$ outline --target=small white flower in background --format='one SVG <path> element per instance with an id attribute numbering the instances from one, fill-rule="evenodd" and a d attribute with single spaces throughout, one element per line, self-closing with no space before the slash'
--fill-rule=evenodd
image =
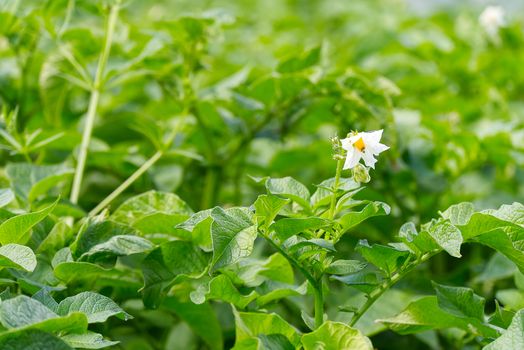
<path id="1" fill-rule="evenodd" d="M 488 34 L 492 37 L 496 37 L 498 33 L 499 28 L 505 26 L 506 24 L 505 16 L 505 12 L 503 8 L 499 6 L 487 6 L 484 10 L 479 17 L 479 21 L 481 25 Z"/>
<path id="2" fill-rule="evenodd" d="M 342 148 L 347 151 L 347 156 L 343 169 L 352 169 L 359 163 L 360 159 L 363 159 L 366 166 L 373 168 L 376 162 L 375 156 L 390 148 L 389 147 L 379 142 L 382 136 L 383 130 L 376 130 L 378 131 L 364 132 L 353 132 L 346 138 L 341 140 Z"/>

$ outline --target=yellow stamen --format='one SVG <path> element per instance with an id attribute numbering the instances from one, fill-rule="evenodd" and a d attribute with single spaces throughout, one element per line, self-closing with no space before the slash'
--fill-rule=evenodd
<path id="1" fill-rule="evenodd" d="M 352 145 L 356 148 L 361 152 L 365 149 L 365 144 L 362 138 L 360 138 Z"/>

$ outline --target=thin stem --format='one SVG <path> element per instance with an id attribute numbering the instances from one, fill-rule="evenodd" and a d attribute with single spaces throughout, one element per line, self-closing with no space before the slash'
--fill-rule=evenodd
<path id="1" fill-rule="evenodd" d="M 107 63 L 112 42 L 117 19 L 120 6 L 118 1 L 111 8 L 107 24 L 104 46 L 100 56 L 95 77 L 92 88 L 86 119 L 86 123 L 84 129 L 74 178 L 70 198 L 71 202 L 75 204 L 78 202 L 79 195 L 84 173 L 88 150 L 98 106 L 100 94 L 102 87 L 105 67 Z"/>
<path id="2" fill-rule="evenodd" d="M 89 212 L 89 216 L 93 216 L 97 214 L 106 207 L 117 197 L 123 192 L 143 174 L 161 158 L 164 153 L 162 150 L 159 150 L 150 158 L 128 178 L 121 184 L 110 194 L 94 208 Z"/>
<path id="3" fill-rule="evenodd" d="M 315 320 L 315 329 L 319 328 L 323 323 L 324 319 L 323 320 L 324 310 L 324 304 L 322 287 L 322 283 L 321 282 L 317 285 L 312 285 L 312 286 L 314 290 L 314 294 L 315 304 L 314 302 L 315 310 L 314 318 Z"/>
<path id="4" fill-rule="evenodd" d="M 383 294 L 385 292 L 401 279 L 415 268 L 415 267 L 428 260 L 435 255 L 441 251 L 439 250 L 426 253 L 419 258 L 413 262 L 409 264 L 404 268 L 391 275 L 391 277 L 377 288 L 370 293 L 367 300 L 354 314 L 349 324 L 350 326 L 354 326 L 357 322 L 363 315 Z"/>
<path id="5" fill-rule="evenodd" d="M 329 212 L 329 219 L 334 219 L 335 213 L 337 195 L 337 191 L 339 186 L 341 174 L 344 162 L 344 160 L 340 158 L 337 162 L 336 172 L 335 177 L 333 188 L 333 192 L 332 194 Z"/>
<path id="6" fill-rule="evenodd" d="M 178 126 L 174 128 L 172 132 L 168 137 L 164 146 L 159 150 L 150 158 L 144 163 L 128 178 L 94 208 L 89 212 L 89 216 L 93 216 L 96 215 L 107 206 L 133 183 L 159 160 L 163 156 L 165 152 L 171 145 L 183 124 L 182 120 L 178 125 Z"/>

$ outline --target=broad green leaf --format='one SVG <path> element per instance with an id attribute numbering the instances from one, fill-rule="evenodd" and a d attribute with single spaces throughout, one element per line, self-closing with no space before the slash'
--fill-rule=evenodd
<path id="1" fill-rule="evenodd" d="M 11 268 L 20 269 L 31 272 L 36 268 L 37 262 L 36 257 L 33 251 L 28 247 L 21 245 L 11 243 L 0 247 L 0 267 L 4 267 Z"/>
<path id="2" fill-rule="evenodd" d="M 461 258 L 460 249 L 461 245 L 463 242 L 461 231 L 457 227 L 446 221 L 442 221 L 430 227 L 427 232 L 435 241 L 438 245 L 452 256 L 457 258 Z"/>
<path id="3" fill-rule="evenodd" d="M 55 252 L 64 247 L 73 237 L 73 231 L 70 226 L 63 220 L 60 221 L 58 221 L 49 233 L 43 240 L 38 247 L 36 251 L 40 253 L 41 252 L 45 252 L 50 253 Z"/>
<path id="4" fill-rule="evenodd" d="M 144 286 L 142 290 L 145 305 L 149 307 L 155 307 L 159 305 L 159 301 L 162 291 L 173 282 L 174 279 L 179 275 L 199 276 L 206 272 L 209 262 L 209 254 L 203 251 L 192 243 L 183 241 L 172 241 L 164 243 L 149 253 L 142 263 L 142 271 L 144 279 Z"/>
<path id="5" fill-rule="evenodd" d="M 244 212 L 235 208 L 225 210 L 221 208 L 217 207 L 210 213 L 213 220 L 211 226 L 211 230 L 213 246 L 213 251 L 212 266 L 213 270 L 235 263 L 241 258 L 249 256 L 252 252 L 254 241 L 257 236 L 257 227 L 251 222 L 251 218 Z"/>
<path id="6" fill-rule="evenodd" d="M 524 273 L 524 252 L 516 248 L 511 240 L 506 233 L 501 229 L 497 229 L 480 235 L 475 237 L 475 241 L 492 248 L 504 255 L 513 262 L 514 262 L 517 267 L 521 273 Z"/>
<path id="7" fill-rule="evenodd" d="M 492 231 L 506 227 L 512 227 L 523 232 L 521 227 L 511 222 L 502 219 L 490 214 L 490 212 L 478 212 L 473 214 L 467 224 L 458 226 L 462 233 L 464 239 L 470 239 L 483 234 L 486 234 Z"/>
<path id="8" fill-rule="evenodd" d="M 285 336 L 296 348 L 300 342 L 300 335 L 297 330 L 278 315 L 273 313 L 269 314 L 263 313 L 237 312 L 234 309 L 236 336 L 235 345 L 240 343 L 246 339 L 249 339 L 260 335 L 279 334 Z"/>
<path id="9" fill-rule="evenodd" d="M 277 71 L 281 73 L 292 73 L 300 71 L 311 67 L 320 63 L 322 47 L 319 46 L 298 55 L 290 58 L 278 64 Z"/>
<path id="10" fill-rule="evenodd" d="M 433 286 L 435 289 L 439 307 L 445 311 L 458 317 L 471 317 L 483 321 L 484 319 L 484 309 L 485 299 L 475 294 L 472 289 L 463 287 L 455 287 L 442 285 L 433 282 Z"/>
<path id="11" fill-rule="evenodd" d="M 190 207 L 181 199 L 176 194 L 170 193 L 153 191 L 149 191 L 131 198 L 124 202 L 111 216 L 112 220 L 130 225 L 134 223 L 137 220 L 146 216 L 160 212 L 167 214 L 177 214 L 190 215 L 193 213 Z"/>
<path id="12" fill-rule="evenodd" d="M 84 281 L 82 282 L 93 282 L 115 286 L 129 287 L 134 286 L 140 287 L 141 282 L 137 275 L 127 271 L 123 271 L 113 268 L 107 269 L 95 264 L 87 262 L 71 262 L 62 262 L 57 264 L 54 269 L 54 274 L 58 279 L 68 283 Z"/>
<path id="13" fill-rule="evenodd" d="M 502 328 L 507 328 L 510 326 L 512 319 L 515 314 L 516 313 L 511 311 L 506 308 L 502 308 L 499 303 L 497 299 L 495 299 L 495 304 L 496 308 L 493 314 L 489 317 L 488 321 L 489 323 Z"/>
<path id="14" fill-rule="evenodd" d="M 524 205 L 520 203 L 515 202 L 510 205 L 502 205 L 499 209 L 495 210 L 487 210 L 483 211 L 483 212 L 491 215 L 502 220 L 524 227 Z"/>
<path id="15" fill-rule="evenodd" d="M 269 194 L 265 195 L 260 195 L 257 199 L 254 204 L 255 211 L 255 215 L 257 218 L 257 223 L 259 227 L 265 230 L 269 227 L 279 212 L 285 205 L 289 203 L 289 200 L 285 199 Z"/>
<path id="16" fill-rule="evenodd" d="M 350 212 L 345 214 L 337 220 L 341 226 L 341 232 L 345 232 L 353 228 L 367 219 L 371 217 L 385 215 L 389 215 L 391 209 L 387 204 L 379 202 L 371 202 L 364 207 L 361 211 L 354 212 Z"/>
<path id="17" fill-rule="evenodd" d="M 249 258 L 241 260 L 237 263 L 223 268 L 219 271 L 227 276 L 237 285 L 243 285 L 249 287 L 255 287 L 260 285 L 264 282 L 269 280 L 290 284 L 294 284 L 294 274 L 293 269 L 288 260 L 279 253 L 275 253 L 266 259 L 262 260 Z"/>
<path id="18" fill-rule="evenodd" d="M 496 298 L 507 308 L 516 311 L 524 308 L 524 291 L 512 288 L 513 289 L 501 289 L 496 292 Z"/>
<path id="19" fill-rule="evenodd" d="M 8 189 L 0 189 L 0 208 L 1 208 L 7 205 L 14 200 L 15 197 L 14 194 L 11 189 L 7 188 Z"/>
<path id="20" fill-rule="evenodd" d="M 41 221 L 52 212 L 58 201 L 58 200 L 48 206 L 36 212 L 21 214 L 8 219 L 1 224 L 0 225 L 0 243 L 3 245 L 10 243 L 24 243 L 29 239 L 28 234 L 32 227 Z"/>
<path id="21" fill-rule="evenodd" d="M 307 292 L 307 283 L 303 283 L 302 285 L 298 286 L 291 285 L 278 282 L 268 281 L 263 284 L 257 288 L 257 292 L 261 295 L 256 299 L 256 303 L 259 308 L 265 305 L 287 297 L 305 295 Z"/>
<path id="22" fill-rule="evenodd" d="M 32 202 L 39 196 L 45 194 L 48 190 L 69 178 L 74 172 L 74 170 L 63 165 L 35 165 L 24 163 L 11 163 L 6 166 L 6 173 L 11 182 L 15 195 L 25 201 Z"/>
<path id="23" fill-rule="evenodd" d="M 223 339 L 221 326 L 212 307 L 207 303 L 198 305 L 191 302 L 181 302 L 175 298 L 169 297 L 163 301 L 162 306 L 163 307 L 173 311 L 184 321 L 188 324 L 196 335 L 200 336 L 209 347 L 213 350 L 221 350 L 223 347 Z"/>
<path id="24" fill-rule="evenodd" d="M 329 265 L 325 270 L 326 273 L 336 275 L 346 275 L 355 273 L 360 271 L 366 267 L 366 263 L 356 260 L 336 260 Z"/>
<path id="25" fill-rule="evenodd" d="M 347 285 L 351 286 L 364 293 L 368 294 L 374 290 L 380 282 L 380 280 L 376 273 L 364 271 L 362 271 L 352 274 L 339 276 L 335 275 L 330 276 L 330 279 L 339 281 Z"/>
<path id="26" fill-rule="evenodd" d="M 87 330 L 87 319 L 84 314 L 76 312 L 64 317 L 61 317 L 49 309 L 44 305 L 38 301 L 23 295 L 0 302 L 0 322 L 4 327 L 9 329 L 28 328 L 33 328 L 51 332 L 81 332 Z"/>
<path id="27" fill-rule="evenodd" d="M 113 341 L 107 340 L 100 334 L 93 332 L 87 331 L 89 332 L 78 334 L 74 334 L 74 333 L 61 336 L 61 339 L 71 346 L 75 348 L 90 349 L 100 349 L 113 346 L 119 343 L 118 341 Z"/>
<path id="28" fill-rule="evenodd" d="M 310 211 L 310 193 L 306 186 L 291 177 L 285 177 L 283 178 L 268 178 L 265 183 L 266 188 L 268 192 L 272 194 L 281 196 L 285 198 L 288 198 L 300 205 L 304 209 Z"/>
<path id="29" fill-rule="evenodd" d="M 38 292 L 34 294 L 31 298 L 36 300 L 40 302 L 44 305 L 51 310 L 56 313 L 57 308 L 58 304 L 55 300 L 51 295 L 48 288 L 43 288 L 38 291 Z"/>
<path id="30" fill-rule="evenodd" d="M 401 251 L 389 246 L 374 244 L 371 247 L 366 240 L 361 240 L 355 249 L 361 253 L 365 260 L 376 266 L 388 275 L 390 275 L 401 267 L 404 262 L 409 258 L 409 253 L 405 251 Z"/>
<path id="31" fill-rule="evenodd" d="M 198 212 L 190 216 L 190 218 L 174 227 L 178 230 L 184 230 L 191 234 L 192 241 L 200 247 L 207 252 L 212 252 L 211 226 L 212 222 L 211 213 L 212 209 L 202 211 Z"/>
<path id="32" fill-rule="evenodd" d="M 109 241 L 115 236 L 134 235 L 138 232 L 128 226 L 109 220 L 104 220 L 100 221 L 96 219 L 89 219 L 89 221 L 85 223 L 81 230 L 77 235 L 75 242 L 70 246 L 73 257 L 78 259 L 83 255 L 87 253 L 92 249 L 95 249 L 96 245 L 104 244 Z M 110 248 L 111 243 L 105 247 Z"/>
<path id="33" fill-rule="evenodd" d="M 472 203 L 466 202 L 450 206 L 447 210 L 441 213 L 441 215 L 444 219 L 448 219 L 452 225 L 466 225 L 469 221 L 474 212 L 474 207 Z"/>
<path id="34" fill-rule="evenodd" d="M 41 350 L 45 349 L 54 350 L 73 350 L 73 348 L 65 342 L 52 334 L 36 329 L 26 329 L 28 330 L 23 330 L 11 332 L 5 332 L 0 335 L 0 348 L 4 350 Z"/>
<path id="35" fill-rule="evenodd" d="M 302 336 L 301 340 L 305 350 L 314 350 L 318 349 L 331 350 L 345 349 L 366 350 L 373 350 L 372 342 L 358 330 L 339 322 L 335 322 L 327 321 L 314 331 Z"/>
<path id="36" fill-rule="evenodd" d="M 309 217 L 307 218 L 284 218 L 277 221 L 270 226 L 270 230 L 275 231 L 276 235 L 282 242 L 294 235 L 308 231 L 313 231 L 329 226 L 329 221 L 321 218 L 315 217 Z"/>
<path id="37" fill-rule="evenodd" d="M 209 283 L 203 284 L 198 287 L 196 291 L 191 292 L 190 296 L 192 301 L 197 304 L 202 304 L 207 300 L 219 300 L 230 303 L 241 309 L 243 309 L 250 303 L 257 298 L 258 294 L 254 291 L 246 295 L 241 294 L 226 275 L 218 275 L 210 280 Z"/>
<path id="38" fill-rule="evenodd" d="M 476 331 L 486 337 L 497 337 L 498 333 L 492 328 L 484 325 L 478 319 L 472 318 L 459 318 L 452 314 L 446 312 L 439 307 L 437 297 L 435 296 L 428 296 L 420 299 L 409 304 L 407 308 L 399 314 L 391 318 L 376 320 L 383 323 L 396 332 L 400 334 L 408 334 L 417 333 L 428 330 L 433 329 L 458 328 L 468 332 L 474 327 Z"/>
<path id="39" fill-rule="evenodd" d="M 88 323 L 98 323 L 105 322 L 109 317 L 114 316 L 124 320 L 132 319 L 132 316 L 127 313 L 121 308 L 111 299 L 103 295 L 92 292 L 83 292 L 74 296 L 68 297 L 61 301 L 58 306 L 57 311 L 59 315 L 65 316 L 74 312 L 83 312 L 87 317 Z"/>
<path id="40" fill-rule="evenodd" d="M 330 203 L 332 196 L 332 189 L 334 185 L 335 178 L 331 178 L 321 182 L 317 187 L 317 189 L 311 197 L 311 202 L 314 207 L 318 207 L 326 205 Z M 360 184 L 356 182 L 351 179 L 345 178 L 341 178 L 338 189 L 346 192 L 355 190 L 359 188 Z"/>
<path id="41" fill-rule="evenodd" d="M 177 225 L 185 221 L 188 217 L 187 215 L 179 214 L 169 214 L 158 212 L 137 219 L 131 226 L 142 233 L 142 235 L 153 235 L 164 234 L 168 237 L 174 237 L 186 240 L 191 240 L 191 235 L 187 231 L 175 228 Z"/>
<path id="42" fill-rule="evenodd" d="M 510 325 L 506 331 L 498 338 L 494 341 L 483 348 L 483 350 L 520 350 L 524 348 L 524 309 L 517 312 L 514 317 Z"/>
<path id="43" fill-rule="evenodd" d="M 113 256 L 124 256 L 141 253 L 149 251 L 154 247 L 152 243 L 146 239 L 138 236 L 128 235 L 115 235 L 105 242 L 93 246 L 86 252 L 81 255 L 80 259 L 96 260 L 98 257 Z"/>

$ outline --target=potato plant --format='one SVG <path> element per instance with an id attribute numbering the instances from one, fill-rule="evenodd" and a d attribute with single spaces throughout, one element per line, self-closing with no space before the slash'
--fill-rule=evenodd
<path id="1" fill-rule="evenodd" d="M 258 349 L 448 349 L 521 350 L 524 346 L 524 125 L 523 88 L 524 32 L 517 3 L 483 8 L 426 6 L 425 13 L 416 12 L 414 2 L 387 0 L 359 1 L 222 1 L 212 2 L 176 0 L 152 1 L 0 0 L 0 349 Z"/>

